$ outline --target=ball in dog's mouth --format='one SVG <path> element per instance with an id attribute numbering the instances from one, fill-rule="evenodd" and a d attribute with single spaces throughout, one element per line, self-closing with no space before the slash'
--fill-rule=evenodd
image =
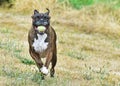
<path id="1" fill-rule="evenodd" d="M 46 27 L 42 26 L 38 26 L 37 29 L 39 32 L 44 32 L 46 29 Z"/>

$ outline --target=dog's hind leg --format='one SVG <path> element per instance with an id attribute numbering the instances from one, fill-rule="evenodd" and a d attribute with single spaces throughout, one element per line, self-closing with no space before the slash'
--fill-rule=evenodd
<path id="1" fill-rule="evenodd" d="M 55 69 L 54 68 L 56 65 L 57 59 L 57 55 L 55 54 L 54 53 L 51 61 L 52 65 L 52 66 L 50 70 L 50 76 L 53 77 L 54 77 Z"/>

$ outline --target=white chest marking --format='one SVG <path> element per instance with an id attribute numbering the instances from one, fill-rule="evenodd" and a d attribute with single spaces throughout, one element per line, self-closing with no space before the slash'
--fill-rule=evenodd
<path id="1" fill-rule="evenodd" d="M 38 38 L 39 39 L 34 38 L 34 43 L 32 45 L 34 48 L 36 52 L 42 52 L 47 49 L 48 43 L 49 42 L 45 42 L 46 37 L 47 39 L 47 34 L 45 32 L 43 35 L 37 34 Z"/>

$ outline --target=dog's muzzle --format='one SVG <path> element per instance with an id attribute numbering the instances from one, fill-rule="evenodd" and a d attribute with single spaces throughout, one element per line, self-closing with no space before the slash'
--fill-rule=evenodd
<path id="1" fill-rule="evenodd" d="M 41 19 L 34 21 L 33 24 L 35 27 L 35 31 L 36 29 L 38 33 L 39 32 L 41 34 L 42 34 L 46 31 L 48 26 L 49 26 L 49 21 L 45 19 L 41 18 Z M 40 27 L 44 27 L 43 28 L 41 31 Z"/>
<path id="2" fill-rule="evenodd" d="M 45 26 L 45 27 L 49 25 L 49 21 L 42 18 L 38 20 L 33 23 L 35 26 Z"/>

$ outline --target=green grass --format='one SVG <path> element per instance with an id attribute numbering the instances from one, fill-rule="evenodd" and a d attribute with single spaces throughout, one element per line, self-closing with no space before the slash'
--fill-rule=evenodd
<path id="1" fill-rule="evenodd" d="M 57 1 L 64 2 L 64 1 L 67 2 L 68 1 L 72 7 L 76 9 L 80 9 L 84 7 L 85 6 L 93 5 L 96 4 L 100 3 L 103 4 L 110 5 L 115 8 L 119 8 L 120 6 L 120 1 L 118 0 L 59 0 Z"/>
<path id="2" fill-rule="evenodd" d="M 10 30 L 6 28 L 2 28 L 1 30 L 0 28 L 0 33 L 9 34 L 11 34 L 14 33 Z"/>
<path id="3" fill-rule="evenodd" d="M 79 9 L 83 7 L 84 6 L 92 5 L 94 2 L 94 0 L 69 0 L 69 1 L 72 6 L 73 7 L 77 9 Z"/>
<path id="4" fill-rule="evenodd" d="M 9 39 L 2 41 L 1 39 L 0 45 L 0 49 L 6 50 L 11 56 L 17 58 L 23 63 L 29 65 L 35 64 L 33 61 L 26 58 L 25 57 L 27 56 L 23 56 L 22 53 L 23 49 L 23 45 L 21 45 L 21 44 L 16 42 L 16 40 L 10 40 Z M 0 32 L 4 33 L 3 32 L 5 33 L 9 33 L 11 31 L 8 30 L 4 31 L 4 29 L 0 31 Z M 7 31 L 8 32 L 6 32 L 6 31 Z"/>
<path id="5" fill-rule="evenodd" d="M 9 86 L 9 85 L 16 86 L 21 86 L 21 85 L 23 86 L 30 85 L 30 83 L 26 82 L 30 80 L 31 82 L 34 78 L 36 82 L 36 79 L 38 79 L 37 77 L 39 76 L 41 75 L 36 73 L 35 75 L 33 72 L 27 72 L 27 71 L 23 73 L 23 72 L 18 69 L 17 69 L 13 67 L 11 68 L 4 66 L 2 68 L 2 71 L 0 71 L 1 72 L 1 76 L 5 76 L 4 77 L 6 76 L 11 79 L 13 79 L 11 81 L 13 82 L 7 82 L 6 85 Z M 41 80 L 40 77 L 39 77 L 39 80 Z M 33 85 L 32 82 L 31 85 Z M 36 75 L 38 76 L 33 76 Z M 41 82 L 42 81 L 40 81 L 40 82 Z"/>
<path id="6" fill-rule="evenodd" d="M 79 52 L 75 51 L 69 51 L 67 55 L 70 57 L 75 58 L 80 60 L 84 60 L 91 57 L 89 56 L 91 55 L 86 55 L 88 54 L 83 51 L 77 51 Z"/>

